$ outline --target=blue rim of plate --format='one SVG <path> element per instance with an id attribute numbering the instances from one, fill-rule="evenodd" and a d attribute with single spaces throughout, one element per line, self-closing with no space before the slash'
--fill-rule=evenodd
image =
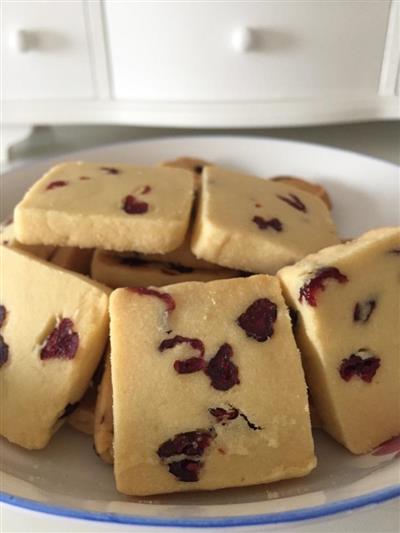
<path id="1" fill-rule="evenodd" d="M 122 524 L 149 526 L 206 528 L 215 527 L 237 527 L 273 524 L 292 522 L 321 518 L 342 512 L 351 511 L 369 505 L 382 503 L 400 496 L 400 484 L 357 497 L 313 507 L 275 513 L 229 517 L 191 518 L 165 518 L 149 517 L 111 513 L 104 513 L 49 505 L 32 500 L 18 497 L 4 492 L 0 492 L 0 502 L 29 510 L 57 516 L 85 520 Z"/>

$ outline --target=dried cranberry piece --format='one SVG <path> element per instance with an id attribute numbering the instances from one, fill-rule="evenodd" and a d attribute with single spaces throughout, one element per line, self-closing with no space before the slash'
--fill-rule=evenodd
<path id="1" fill-rule="evenodd" d="M 356 322 L 361 322 L 365 323 L 368 321 L 376 306 L 376 300 L 368 300 L 363 302 L 357 302 L 354 308 L 353 315 L 353 320 Z"/>
<path id="2" fill-rule="evenodd" d="M 0 367 L 2 367 L 8 360 L 9 351 L 9 347 L 8 345 L 4 340 L 3 336 L 1 334 L 0 336 Z"/>
<path id="3" fill-rule="evenodd" d="M 7 311 L 4 305 L 0 305 L 0 328 L 2 327 L 5 321 L 6 316 L 7 312 Z"/>
<path id="4" fill-rule="evenodd" d="M 354 375 L 357 375 L 358 367 L 361 360 L 361 357 L 351 354 L 349 358 L 346 358 L 342 360 L 339 370 L 341 376 L 345 381 L 349 381 Z"/>
<path id="5" fill-rule="evenodd" d="M 243 412 L 239 412 L 239 416 L 243 418 L 246 422 L 249 428 L 253 430 L 262 430 L 262 426 L 258 426 L 249 420 L 249 419 Z"/>
<path id="6" fill-rule="evenodd" d="M 112 175 L 116 175 L 120 173 L 120 170 L 114 167 L 109 167 L 105 166 L 99 168 L 105 173 Z"/>
<path id="7" fill-rule="evenodd" d="M 298 196 L 292 193 L 289 193 L 288 197 L 286 196 L 277 195 L 277 197 L 291 206 L 296 209 L 303 212 L 307 212 L 306 206 L 304 204 L 299 198 Z"/>
<path id="8" fill-rule="evenodd" d="M 174 311 L 176 304 L 174 300 L 170 294 L 166 292 L 162 293 L 154 289 L 143 287 L 138 287 L 136 288 L 129 288 L 129 290 L 136 293 L 140 295 L 154 296 L 162 300 L 165 304 L 168 312 Z"/>
<path id="9" fill-rule="evenodd" d="M 267 298 L 260 298 L 262 299 L 255 300 L 237 320 L 238 325 L 244 330 L 247 336 L 253 338 L 259 342 L 264 342 L 273 335 L 274 331 L 273 325 L 277 318 L 277 305 Z"/>
<path id="10" fill-rule="evenodd" d="M 340 376 L 347 382 L 355 376 L 359 377 L 364 381 L 370 383 L 375 375 L 380 365 L 380 358 L 376 356 L 369 351 L 364 349 L 360 349 L 355 353 L 350 355 L 350 357 L 343 359 L 339 368 Z M 364 356 L 369 355 L 369 358 Z"/>
<path id="11" fill-rule="evenodd" d="M 266 221 L 263 217 L 259 216 L 254 216 L 252 220 L 261 230 L 271 228 L 278 232 L 282 231 L 283 226 L 281 222 L 278 218 L 272 218 Z"/>
<path id="12" fill-rule="evenodd" d="M 148 210 L 149 206 L 147 202 L 142 202 L 138 200 L 132 195 L 127 195 L 123 200 L 122 209 L 128 214 L 145 214 Z"/>
<path id="13" fill-rule="evenodd" d="M 215 430 L 212 428 L 208 430 L 201 429 L 194 431 L 177 434 L 173 438 L 166 441 L 158 448 L 157 453 L 164 463 L 166 463 L 169 469 L 169 472 L 182 481 L 198 481 L 199 472 L 203 464 L 200 460 L 206 450 L 210 445 L 212 440 L 216 435 Z M 182 459 L 175 460 L 181 455 L 188 456 Z"/>
<path id="14" fill-rule="evenodd" d="M 184 459 L 182 460 L 173 462 L 168 465 L 169 472 L 182 482 L 194 482 L 198 481 L 199 477 L 199 472 L 203 464 L 199 461 Z"/>
<path id="15" fill-rule="evenodd" d="M 400 435 L 389 439 L 379 445 L 372 453 L 372 455 L 377 456 L 393 454 L 397 454 L 393 457 L 400 457 Z"/>
<path id="16" fill-rule="evenodd" d="M 176 345 L 186 343 L 190 345 L 194 349 L 199 351 L 198 357 L 204 357 L 205 348 L 203 343 L 200 339 L 184 337 L 180 335 L 176 335 L 175 337 L 168 339 L 163 340 L 160 344 L 158 349 L 162 352 L 166 350 L 174 348 Z"/>
<path id="17" fill-rule="evenodd" d="M 216 354 L 208 363 L 205 373 L 211 380 L 211 385 L 216 389 L 225 391 L 240 383 L 238 375 L 238 368 L 230 359 L 233 355 L 232 347 L 228 343 L 224 343 L 219 349 Z"/>
<path id="18" fill-rule="evenodd" d="M 74 358 L 79 344 L 79 334 L 73 331 L 73 321 L 64 317 L 60 322 L 58 326 L 54 328 L 54 329 L 48 337 L 44 346 L 41 350 L 40 355 L 41 360 L 45 360 L 53 358 L 68 359 Z"/>
<path id="19" fill-rule="evenodd" d="M 337 281 L 341 284 L 348 282 L 347 276 L 343 274 L 335 267 L 324 267 L 317 270 L 312 278 L 308 281 L 300 288 L 299 297 L 300 303 L 304 299 L 310 306 L 317 307 L 317 300 L 316 298 L 318 291 L 323 291 L 326 289 L 324 282 L 329 279 L 333 279 Z"/>
<path id="20" fill-rule="evenodd" d="M 62 180 L 57 180 L 59 181 L 54 181 L 50 183 L 47 185 L 46 190 L 53 190 L 51 189 L 62 187 L 67 185 L 67 182 Z"/>
<path id="21" fill-rule="evenodd" d="M 209 410 L 210 414 L 216 418 L 217 422 L 222 423 L 222 425 L 224 425 L 229 421 L 235 419 L 239 416 L 239 410 L 233 407 L 231 409 L 227 410 L 223 408 L 219 407 L 215 407 L 217 408 L 210 408 Z"/>
<path id="22" fill-rule="evenodd" d="M 148 185 L 147 185 L 143 187 L 139 193 L 140 194 L 144 195 L 150 193 L 152 189 L 152 187 Z"/>
<path id="23" fill-rule="evenodd" d="M 176 360 L 174 363 L 174 368 L 178 374 L 184 374 L 193 373 L 205 369 L 205 360 L 198 357 L 193 357 L 185 360 Z"/>
<path id="24" fill-rule="evenodd" d="M 231 409 L 229 410 L 220 407 L 214 408 L 210 408 L 209 411 L 222 425 L 226 425 L 226 423 L 237 418 L 239 416 L 245 420 L 249 428 L 253 430 L 261 430 L 263 427 L 258 426 L 249 420 L 249 418 L 242 412 L 238 409 L 230 405 Z"/>
<path id="25" fill-rule="evenodd" d="M 79 407 L 79 402 L 80 403 L 79 401 L 74 403 L 68 403 L 65 408 L 63 413 L 59 416 L 59 420 L 69 416 L 70 415 Z"/>
<path id="26" fill-rule="evenodd" d="M 375 357 L 371 357 L 363 361 L 362 368 L 360 369 L 358 374 L 361 379 L 366 382 L 371 382 L 378 369 L 380 366 L 380 358 Z"/>
<path id="27" fill-rule="evenodd" d="M 389 250 L 389 252 L 388 253 L 396 255 L 400 255 L 400 248 L 396 248 Z"/>
<path id="28" fill-rule="evenodd" d="M 204 453 L 205 449 L 210 446 L 211 442 L 215 435 L 210 430 L 197 430 L 178 434 L 174 437 L 166 441 L 158 448 L 157 453 L 160 458 L 164 459 L 183 454 L 184 455 L 192 457 L 192 456 L 201 457 Z"/>
<path id="29" fill-rule="evenodd" d="M 194 170 L 195 173 L 201 175 L 202 172 L 204 168 L 204 165 L 196 165 L 193 170 Z"/>

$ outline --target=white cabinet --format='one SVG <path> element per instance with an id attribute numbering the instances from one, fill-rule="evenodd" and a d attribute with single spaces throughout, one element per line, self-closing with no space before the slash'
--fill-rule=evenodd
<path id="1" fill-rule="evenodd" d="M 94 97 L 93 82 L 89 44 L 85 24 L 83 1 L 6 1 L 2 0 L 1 44 L 2 56 L 2 98 L 7 100 L 48 99 L 89 99 Z"/>
<path id="2" fill-rule="evenodd" d="M 300 99 L 356 95 L 375 95 L 378 89 L 390 6 L 390 0 L 358 1 L 309 1 L 175 2 L 129 2 L 117 0 L 104 0 L 114 93 L 117 99 L 164 100 L 185 101 L 196 100 L 245 101 L 296 98 Z"/>
<path id="3" fill-rule="evenodd" d="M 400 0 L 266 0 L 262 1 L 122 0 L 76 0 L 38 1 L 2 0 L 2 100 L 3 137 L 21 135 L 22 127 L 36 124 L 105 123 L 164 126 L 232 128 L 314 124 L 349 121 L 400 118 L 399 92 L 400 32 Z"/>

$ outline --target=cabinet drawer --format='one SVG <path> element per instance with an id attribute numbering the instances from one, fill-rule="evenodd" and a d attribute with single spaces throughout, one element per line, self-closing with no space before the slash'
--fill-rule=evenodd
<path id="1" fill-rule="evenodd" d="M 324 1 L 320 0 L 223 2 L 130 2 L 115 0 L 104 0 L 115 97 L 121 99 L 166 100 L 254 100 L 320 97 L 377 94 L 390 4 L 390 0 L 370 0 Z"/>
<path id="2" fill-rule="evenodd" d="M 94 93 L 88 43 L 85 26 L 83 1 L 4 1 L 2 8 L 3 17 L 1 37 L 2 43 L 2 92 L 3 98 L 11 100 L 20 99 L 36 99 L 91 98 Z"/>

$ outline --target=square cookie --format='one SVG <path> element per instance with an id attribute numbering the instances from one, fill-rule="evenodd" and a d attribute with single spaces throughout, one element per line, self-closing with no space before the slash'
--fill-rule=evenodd
<path id="1" fill-rule="evenodd" d="M 202 177 L 202 186 L 191 245 L 192 250 L 197 257 L 227 267 L 254 272 L 274 274 L 279 268 L 297 261 L 309 253 L 339 242 L 330 213 L 326 205 L 316 195 L 295 189 L 287 184 L 245 175 L 217 167 L 205 167 Z"/>
<path id="2" fill-rule="evenodd" d="M 177 284 L 161 289 L 118 289 L 112 293 L 110 303 L 111 333 L 111 357 L 114 419 L 114 464 L 117 489 L 125 494 L 140 495 L 251 485 L 305 475 L 315 467 L 316 461 L 314 454 L 305 381 L 288 314 L 277 279 L 263 275 L 241 279 Z"/>
<path id="3" fill-rule="evenodd" d="M 119 164 L 112 166 L 79 162 L 68 162 L 56 166 L 35 183 L 15 209 L 14 215 L 17 239 L 26 244 L 45 244 L 61 246 L 76 246 L 82 248 L 101 248 L 120 251 L 137 251 L 145 253 L 163 253 L 173 250 L 182 244 L 188 227 L 194 192 L 194 187 L 190 172 L 180 169 L 156 167 L 140 167 Z"/>
<path id="4" fill-rule="evenodd" d="M 0 434 L 12 442 L 29 449 L 39 449 L 45 447 L 53 434 L 60 426 L 86 391 L 94 371 L 101 357 L 108 334 L 108 289 L 80 275 L 71 273 L 18 251 L 3 246 L 1 251 L 0 364 L 0 389 L 1 393 Z"/>
<path id="5" fill-rule="evenodd" d="M 400 433 L 400 228 L 382 228 L 367 233 L 359 239 L 323 250 L 307 257 L 295 265 L 283 269 L 278 273 L 287 300 L 298 315 L 295 335 L 302 354 L 307 378 L 313 401 L 321 418 L 322 426 L 337 440 L 354 453 L 359 454 L 368 452 L 381 443 Z"/>

